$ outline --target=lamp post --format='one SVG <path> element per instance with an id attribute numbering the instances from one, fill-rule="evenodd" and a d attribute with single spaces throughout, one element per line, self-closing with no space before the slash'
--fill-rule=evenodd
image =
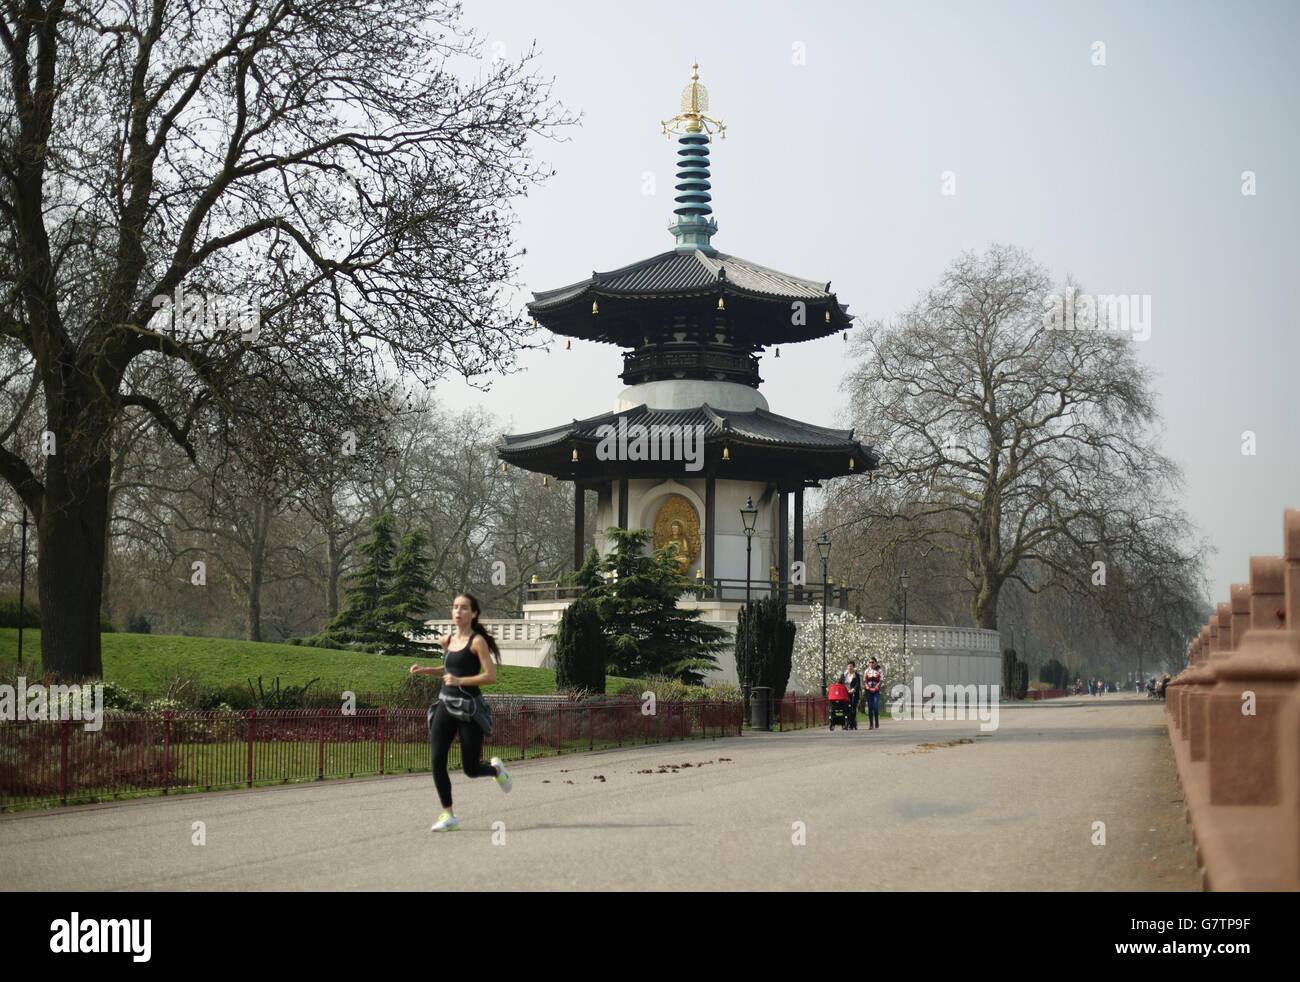
<path id="1" fill-rule="evenodd" d="M 827 670 L 826 659 L 827 637 L 827 591 L 828 563 L 831 545 L 828 533 L 824 531 L 817 541 L 817 547 L 822 563 L 823 585 L 822 642 L 822 696 L 825 697 L 827 693 Z"/>
<path id="2" fill-rule="evenodd" d="M 902 618 L 903 622 L 902 643 L 902 652 L 903 664 L 907 665 L 907 649 L 906 645 L 907 633 L 907 595 L 909 582 L 909 578 L 905 567 L 900 575 L 900 581 L 902 596 Z"/>
<path id="3" fill-rule="evenodd" d="M 751 559 L 752 538 L 754 534 L 757 514 L 757 510 L 752 502 L 752 495 L 747 498 L 746 506 L 740 509 L 746 540 L 746 565 L 745 596 L 746 608 L 748 606 L 750 599 Z"/>
<path id="4" fill-rule="evenodd" d="M 752 654 L 751 647 L 748 642 L 752 613 L 749 609 L 750 599 L 751 559 L 752 540 L 755 529 L 757 510 L 752 502 L 752 496 L 747 496 L 746 505 L 740 510 L 746 541 L 745 607 L 744 612 L 745 635 L 741 640 L 747 669 L 746 678 L 742 680 L 745 709 L 748 713 L 749 679 L 749 661 Z"/>

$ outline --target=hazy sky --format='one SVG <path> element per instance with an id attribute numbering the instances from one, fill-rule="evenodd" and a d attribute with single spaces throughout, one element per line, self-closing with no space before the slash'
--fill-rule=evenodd
<path id="1" fill-rule="evenodd" d="M 827 280 L 858 317 L 889 318 L 903 309 L 962 251 L 1005 241 L 1028 249 L 1057 276 L 1073 275 L 1087 293 L 1149 295 L 1152 335 L 1137 350 L 1157 374 L 1167 451 L 1184 468 L 1186 510 L 1218 550 L 1210 565 L 1215 600 L 1227 600 L 1228 584 L 1247 580 L 1249 555 L 1280 553 L 1283 507 L 1300 505 L 1300 329 L 1298 138 L 1300 5 L 1292 3 L 930 3 L 673 3 L 469 0 L 466 19 L 485 33 L 490 51 L 514 58 L 535 39 L 562 102 L 584 116 L 567 141 L 538 148 L 559 173 L 519 206 L 523 282 L 529 290 L 553 288 L 669 249 L 675 143 L 659 134 L 659 121 L 674 114 L 693 59 L 728 132 L 712 150 L 716 248 L 799 276 Z M 454 404 L 482 403 L 521 432 L 607 411 L 620 388 L 621 352 L 610 346 L 576 341 L 524 356 L 521 372 L 497 381 L 487 395 L 451 381 L 436 393 Z M 763 358 L 764 391 L 773 411 L 824 425 L 844 425 L 844 342 L 838 337 L 782 348 L 781 359 Z M 1242 195 L 1243 170 L 1256 174 L 1257 194 Z M 943 172 L 955 173 L 956 195 L 940 194 Z M 1256 455 L 1242 454 L 1243 431 L 1256 433 Z M 1105 66 L 1093 65 L 1097 41 L 1105 43 Z M 654 175 L 658 194 L 643 193 L 647 172 Z"/>

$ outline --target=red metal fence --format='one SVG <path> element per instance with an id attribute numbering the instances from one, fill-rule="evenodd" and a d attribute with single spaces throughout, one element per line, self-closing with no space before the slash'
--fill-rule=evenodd
<path id="1" fill-rule="evenodd" d="M 828 701 L 825 697 L 787 694 L 782 699 L 775 701 L 772 722 L 775 729 L 781 731 L 828 725 Z"/>
<path id="2" fill-rule="evenodd" d="M 430 765 L 426 709 L 369 709 L 346 715 L 337 709 L 141 714 L 105 714 L 101 730 L 88 732 L 80 721 L 17 721 L 0 723 L 0 810 L 31 805 L 93 801 L 135 794 L 224 788 L 427 770 Z M 641 701 L 615 700 L 604 702 L 530 706 L 516 702 L 493 702 L 494 734 L 484 743 L 483 756 L 514 760 L 629 745 L 740 735 L 743 711 L 740 702 L 657 702 L 655 714 L 643 714 Z M 448 767 L 460 767 L 458 742 L 452 748 Z"/>

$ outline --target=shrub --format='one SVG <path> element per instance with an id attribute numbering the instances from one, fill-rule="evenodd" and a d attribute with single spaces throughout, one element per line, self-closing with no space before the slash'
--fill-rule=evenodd
<path id="1" fill-rule="evenodd" d="M 1002 661 L 1002 690 L 1008 697 L 1014 697 L 1016 686 L 1016 673 L 1017 657 L 1015 649 L 1004 649 Z"/>
<path id="2" fill-rule="evenodd" d="M 139 712 L 144 710 L 144 702 L 137 694 L 115 682 L 103 681 L 104 709 L 125 712 Z"/>
<path id="3" fill-rule="evenodd" d="M 605 693 L 605 671 L 607 652 L 599 611 L 595 603 L 584 597 L 576 600 L 568 606 L 561 618 L 554 639 L 553 655 L 557 688 L 561 690 L 577 689 L 597 693 Z"/>
<path id="4" fill-rule="evenodd" d="M 773 699 L 779 699 L 784 695 L 790 676 L 796 628 L 793 622 L 787 619 L 785 604 L 778 598 L 762 598 L 741 610 L 736 633 L 736 663 L 741 685 L 746 691 L 757 686 L 770 687 Z"/>
<path id="5" fill-rule="evenodd" d="M 1002 671 L 1003 677 L 1003 690 L 1009 696 L 1016 699 L 1024 699 L 1028 691 L 1029 675 L 1028 664 L 1018 659 L 1016 652 L 1012 649 L 1005 649 L 1003 655 Z"/>
<path id="6" fill-rule="evenodd" d="M 252 678 L 247 681 L 253 704 L 250 708 L 259 709 L 296 709 L 304 707 L 307 694 L 311 687 L 320 681 L 319 676 L 300 686 L 292 685 L 281 687 L 279 675 L 274 678 L 272 688 L 264 688 L 262 676 L 258 676 L 255 689 Z"/>
<path id="7" fill-rule="evenodd" d="M 17 628 L 19 624 L 18 614 L 19 610 L 18 597 L 16 593 L 0 594 L 0 627 Z M 28 593 L 23 606 L 24 613 L 23 626 L 27 628 L 40 628 L 40 610 L 38 602 Z"/>
<path id="8" fill-rule="evenodd" d="M 1050 688 L 1057 689 L 1067 688 L 1069 683 L 1069 672 L 1067 667 L 1058 660 L 1054 658 L 1041 666 L 1039 672 L 1039 681 L 1047 684 Z"/>
<path id="9" fill-rule="evenodd" d="M 135 612 L 128 616 L 126 623 L 126 632 L 137 634 L 150 634 L 152 629 L 151 623 L 145 615 L 139 612 Z"/>

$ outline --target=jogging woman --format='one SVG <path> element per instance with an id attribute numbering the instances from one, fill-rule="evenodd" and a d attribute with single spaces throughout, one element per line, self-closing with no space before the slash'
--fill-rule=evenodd
<path id="1" fill-rule="evenodd" d="M 489 736 L 492 723 L 479 687 L 497 683 L 496 664 L 501 658 L 495 640 L 479 623 L 480 605 L 474 596 L 463 593 L 455 597 L 452 608 L 453 631 L 440 641 L 445 654 L 443 667 L 410 666 L 410 674 L 431 674 L 443 678 L 437 708 L 431 708 L 429 726 L 433 778 L 443 809 L 430 829 L 439 832 L 456 830 L 460 823 L 453 810 L 451 784 L 447 768 L 448 754 L 452 740 L 459 734 L 464 774 L 470 778 L 493 777 L 504 793 L 511 791 L 512 781 L 502 761 L 494 756 L 489 765 L 481 762 L 485 725 Z"/>

